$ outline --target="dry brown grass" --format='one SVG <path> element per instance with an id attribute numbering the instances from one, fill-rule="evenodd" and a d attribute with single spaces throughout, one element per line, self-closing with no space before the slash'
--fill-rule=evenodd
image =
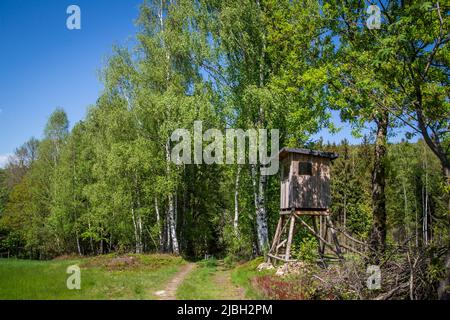
<path id="1" fill-rule="evenodd" d="M 131 270 L 139 270 L 143 269 L 148 270 L 155 270 L 173 264 L 182 264 L 182 258 L 164 254 L 141 255 L 131 254 L 117 255 L 113 254 L 111 255 L 104 255 L 92 257 L 84 262 L 81 266 L 86 268 L 99 267 L 110 271 Z"/>

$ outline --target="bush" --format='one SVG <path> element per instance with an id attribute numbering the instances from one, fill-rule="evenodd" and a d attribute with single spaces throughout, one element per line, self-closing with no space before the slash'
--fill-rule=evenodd
<path id="1" fill-rule="evenodd" d="M 215 268 L 217 266 L 217 262 L 216 258 L 213 257 L 208 259 L 203 260 L 198 263 L 201 267 L 211 268 Z"/>
<path id="2" fill-rule="evenodd" d="M 224 227 L 223 240 L 227 249 L 227 256 L 234 261 L 247 260 L 251 258 L 253 253 L 252 250 L 253 241 L 250 234 L 245 233 L 241 231 L 237 236 L 231 224 Z"/>
<path id="3" fill-rule="evenodd" d="M 318 253 L 318 244 L 315 238 L 304 238 L 298 245 L 296 244 L 292 245 L 291 252 L 294 259 L 312 263 L 316 261 Z"/>
<path id="4" fill-rule="evenodd" d="M 224 258 L 223 262 L 225 266 L 225 267 L 230 268 L 234 267 L 236 263 L 236 259 L 233 255 L 229 255 Z"/>

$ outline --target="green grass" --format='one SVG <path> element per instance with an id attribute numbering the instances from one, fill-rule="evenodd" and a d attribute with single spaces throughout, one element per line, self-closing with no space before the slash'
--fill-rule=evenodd
<path id="1" fill-rule="evenodd" d="M 264 299 L 255 289 L 251 284 L 251 280 L 256 277 L 264 275 L 269 273 L 273 273 L 272 271 L 268 271 L 258 272 L 257 269 L 258 265 L 265 261 L 262 257 L 250 261 L 236 267 L 233 271 L 231 275 L 232 280 L 235 284 L 240 286 L 245 289 L 245 295 L 250 299 Z"/>
<path id="2" fill-rule="evenodd" d="M 91 258 L 67 260 L 37 261 L 5 259 L 0 259 L 0 299 L 53 300 L 78 299 L 82 300 L 101 299 L 155 299 L 154 292 L 162 289 L 167 281 L 174 276 L 184 262 L 181 258 L 165 255 L 128 255 L 128 260 L 130 256 L 134 259 L 132 264 L 124 263 L 114 255 L 108 255 Z M 66 268 L 71 265 L 79 265 L 81 269 L 81 290 L 69 290 L 66 286 L 66 280 L 70 275 L 66 274 Z"/>
<path id="3" fill-rule="evenodd" d="M 185 280 L 179 287 L 177 291 L 177 298 L 181 300 L 207 300 L 228 298 L 226 296 L 227 288 L 219 287 L 214 281 L 214 276 L 219 272 L 216 260 L 200 261 L 197 267 Z M 245 289 L 245 295 L 247 299 L 263 299 L 254 288 L 251 283 L 252 278 L 266 274 L 268 272 L 257 272 L 257 266 L 263 262 L 263 258 L 259 258 L 240 265 L 234 268 L 231 272 L 231 278 L 233 283 Z"/>
<path id="4" fill-rule="evenodd" d="M 216 299 L 220 294 L 221 287 L 220 289 L 214 284 L 213 279 L 214 275 L 217 270 L 217 261 L 213 259 L 211 260 L 202 261 L 197 264 L 197 268 L 192 271 L 178 288 L 176 293 L 177 299 L 182 300 L 211 300 Z"/>

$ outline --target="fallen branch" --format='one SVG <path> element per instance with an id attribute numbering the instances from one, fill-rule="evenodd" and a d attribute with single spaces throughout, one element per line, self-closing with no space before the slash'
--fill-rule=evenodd
<path id="1" fill-rule="evenodd" d="M 394 288 L 386 293 L 380 295 L 375 298 L 374 300 L 386 300 L 393 296 L 392 295 L 398 291 L 398 290 L 407 288 L 409 285 L 409 283 L 403 283 L 398 286 Z"/>

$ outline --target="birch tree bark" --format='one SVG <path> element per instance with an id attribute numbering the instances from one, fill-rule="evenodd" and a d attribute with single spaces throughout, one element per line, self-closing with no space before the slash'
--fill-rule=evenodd
<path id="1" fill-rule="evenodd" d="M 177 255 L 179 254 L 179 248 L 176 230 L 175 212 L 174 199 L 174 195 L 171 190 L 168 197 L 168 225 L 170 232 L 171 244 L 172 248 L 172 252 Z M 171 170 L 170 165 L 170 147 L 169 140 L 166 144 L 166 171 L 168 177 L 170 177 Z"/>
<path id="2" fill-rule="evenodd" d="M 267 216 L 265 194 L 265 189 L 267 182 L 267 176 L 260 174 L 259 181 L 258 201 L 257 212 L 257 220 L 256 218 L 257 225 L 258 243 L 259 249 L 259 253 L 262 254 L 268 246 L 269 241 L 268 238 L 268 233 Z"/>
<path id="3" fill-rule="evenodd" d="M 238 226 L 239 220 L 239 184 L 240 180 L 241 166 L 238 165 L 237 168 L 235 183 L 235 187 L 234 204 L 235 205 L 234 212 L 234 218 L 233 223 L 234 231 L 236 235 L 238 234 L 238 230 L 239 224 Z"/>

